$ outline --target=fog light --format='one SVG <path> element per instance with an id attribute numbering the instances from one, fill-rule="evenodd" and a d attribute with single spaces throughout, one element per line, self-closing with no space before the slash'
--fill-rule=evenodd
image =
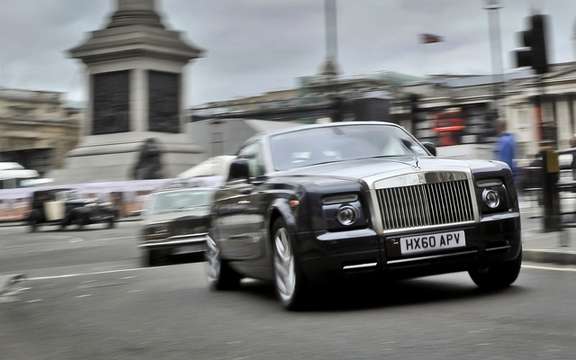
<path id="1" fill-rule="evenodd" d="M 486 205 L 487 206 L 492 209 L 496 209 L 500 206 L 501 202 L 500 194 L 496 191 L 492 189 L 484 189 L 482 193 L 482 199 Z"/>
<path id="2" fill-rule="evenodd" d="M 347 205 L 339 208 L 336 217 L 339 223 L 344 226 L 350 226 L 355 224 L 358 217 L 358 214 L 356 209 L 352 206 Z"/>

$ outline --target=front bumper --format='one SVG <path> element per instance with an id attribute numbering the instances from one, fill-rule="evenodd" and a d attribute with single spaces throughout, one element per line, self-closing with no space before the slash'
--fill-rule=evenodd
<path id="1" fill-rule="evenodd" d="M 433 230 L 420 230 L 405 234 L 381 235 L 370 229 L 355 230 L 335 233 L 296 233 L 298 247 L 296 250 L 300 255 L 304 272 L 314 278 L 334 275 L 375 274 L 388 275 L 395 278 L 406 278 L 469 270 L 473 268 L 516 259 L 521 253 L 521 233 L 519 213 L 508 213 L 483 218 L 479 223 L 452 226 Z M 399 240 L 401 236 L 459 231 L 464 231 L 466 236 L 466 246 L 462 248 L 432 251 L 415 255 L 401 255 Z"/>
<path id="2" fill-rule="evenodd" d="M 185 235 L 173 236 L 161 241 L 159 240 L 143 242 L 138 247 L 142 249 L 153 250 L 160 249 L 170 251 L 174 254 L 184 254 L 201 253 L 205 252 L 207 239 L 208 234 L 193 234 L 191 235 Z"/>

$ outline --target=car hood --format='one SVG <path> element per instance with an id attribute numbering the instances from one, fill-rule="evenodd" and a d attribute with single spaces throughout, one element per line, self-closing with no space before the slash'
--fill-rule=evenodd
<path id="1" fill-rule="evenodd" d="M 177 221 L 191 219 L 201 218 L 209 216 L 210 212 L 208 207 L 200 207 L 195 209 L 191 209 L 187 211 L 165 213 L 146 216 L 144 220 L 144 224 L 146 225 L 150 224 Z"/>
<path id="2" fill-rule="evenodd" d="M 443 170 L 454 171 L 463 171 L 486 170 L 490 169 L 494 170 L 499 169 L 504 165 L 498 162 L 482 160 L 460 160 L 444 159 L 433 157 L 422 157 L 417 159 L 413 157 L 395 157 L 393 158 L 377 158 L 354 160 L 323 164 L 290 170 L 278 173 L 280 176 L 296 176 L 329 177 L 351 180 L 367 179 L 373 177 L 387 177 L 404 174 L 409 172 L 430 171 L 439 171 Z"/>

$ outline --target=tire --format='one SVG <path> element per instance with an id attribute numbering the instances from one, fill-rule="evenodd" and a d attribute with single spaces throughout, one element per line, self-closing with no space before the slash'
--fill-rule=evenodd
<path id="1" fill-rule="evenodd" d="M 506 288 L 513 284 L 516 280 L 521 269 L 522 258 L 521 253 L 517 259 L 499 264 L 493 265 L 487 268 L 482 268 L 470 270 L 469 274 L 473 281 L 480 289 L 490 291 L 498 290 Z"/>
<path id="2" fill-rule="evenodd" d="M 293 242 L 286 225 L 282 218 L 275 221 L 272 230 L 273 265 L 274 273 L 274 283 L 277 296 L 284 307 L 288 310 L 300 310 L 310 305 L 311 297 L 311 290 L 302 271 L 296 255 L 293 251 Z"/>
<path id="3" fill-rule="evenodd" d="M 232 290 L 239 288 L 242 276 L 233 269 L 230 266 L 227 261 L 221 258 L 221 255 L 216 243 L 211 236 L 208 236 L 205 256 L 207 264 L 206 269 L 207 276 L 210 289 L 217 291 Z"/>
<path id="4" fill-rule="evenodd" d="M 76 221 L 77 227 L 78 225 L 78 230 L 83 230 L 86 225 L 88 225 L 88 221 L 82 216 L 77 216 Z"/>
<path id="5" fill-rule="evenodd" d="M 38 216 L 36 211 L 32 211 L 29 215 L 27 220 L 28 230 L 29 233 L 34 233 L 38 231 Z"/>
<path id="6" fill-rule="evenodd" d="M 108 221 L 107 225 L 107 229 L 112 229 L 116 227 L 116 224 L 115 219 L 112 219 Z"/>
<path id="7" fill-rule="evenodd" d="M 151 267 L 162 266 L 167 264 L 167 258 L 165 252 L 160 250 L 144 250 L 142 256 L 142 266 L 147 267 Z"/>

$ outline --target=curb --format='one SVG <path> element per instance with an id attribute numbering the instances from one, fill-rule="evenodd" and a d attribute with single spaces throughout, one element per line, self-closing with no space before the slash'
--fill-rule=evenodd
<path id="1" fill-rule="evenodd" d="M 24 226 L 28 225 L 26 223 L 21 221 L 5 222 L 0 221 L 0 228 L 5 227 L 11 227 Z M 142 220 L 142 218 L 138 217 L 131 217 L 127 218 L 123 218 L 119 220 L 115 221 L 118 223 L 133 222 L 137 222 Z"/>
<path id="2" fill-rule="evenodd" d="M 523 249 L 523 260 L 532 262 L 545 263 L 549 263 L 563 265 L 576 265 L 576 251 L 571 250 L 567 250 L 539 249 Z"/>

